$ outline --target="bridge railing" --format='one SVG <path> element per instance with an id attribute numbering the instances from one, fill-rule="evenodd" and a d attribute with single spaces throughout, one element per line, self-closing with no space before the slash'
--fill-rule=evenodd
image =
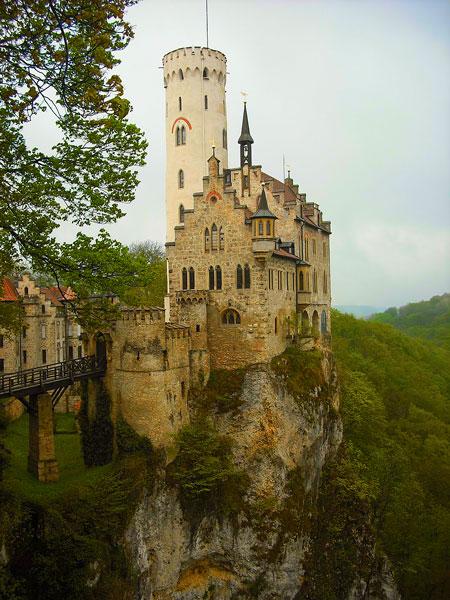
<path id="1" fill-rule="evenodd" d="M 100 364 L 95 355 L 84 357 L 67 361 L 42 366 L 24 370 L 9 374 L 4 374 L 0 376 L 0 394 L 10 392 L 12 396 L 14 392 L 48 384 L 62 380 L 72 380 L 84 374 L 97 373 L 105 370 L 105 365 Z"/>

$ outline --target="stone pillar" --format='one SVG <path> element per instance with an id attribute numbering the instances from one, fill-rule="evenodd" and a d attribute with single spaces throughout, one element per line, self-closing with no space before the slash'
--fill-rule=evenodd
<path id="1" fill-rule="evenodd" d="M 29 403 L 29 441 L 28 470 L 37 477 L 38 481 L 47 482 L 57 481 L 59 477 L 58 465 L 55 456 L 55 448 L 53 426 L 53 420 L 52 399 L 50 395 L 46 393 L 44 394 L 30 396 Z"/>

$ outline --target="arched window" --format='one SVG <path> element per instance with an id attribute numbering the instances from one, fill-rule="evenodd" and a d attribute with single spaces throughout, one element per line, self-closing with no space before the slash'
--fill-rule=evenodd
<path id="1" fill-rule="evenodd" d="M 26 288 L 25 286 L 24 291 L 25 296 L 28 296 L 29 294 L 29 290 L 27 286 Z"/>
<path id="2" fill-rule="evenodd" d="M 204 109 L 207 110 L 208 108 L 208 97 L 206 94 L 204 97 Z"/>
<path id="3" fill-rule="evenodd" d="M 325 271 L 323 273 L 323 292 L 326 294 L 328 291 L 328 286 L 327 275 Z"/>
<path id="4" fill-rule="evenodd" d="M 242 289 L 243 287 L 243 271 L 241 265 L 239 265 L 237 266 L 236 277 L 236 285 L 237 289 Z"/>
<path id="5" fill-rule="evenodd" d="M 269 236 L 271 235 L 271 224 L 270 220 L 267 220 L 266 223 L 266 235 Z"/>
<path id="6" fill-rule="evenodd" d="M 221 268 L 220 266 L 216 266 L 216 288 L 217 290 L 221 290 L 222 288 L 222 273 Z"/>
<path id="7" fill-rule="evenodd" d="M 304 291 L 304 275 L 302 271 L 301 270 L 299 277 L 299 287 L 300 291 Z"/>
<path id="8" fill-rule="evenodd" d="M 224 250 L 224 232 L 223 227 L 220 227 L 219 232 L 219 250 Z"/>
<path id="9" fill-rule="evenodd" d="M 178 187 L 181 188 L 179 189 L 184 188 L 184 172 L 181 168 L 178 173 Z"/>
<path id="10" fill-rule="evenodd" d="M 205 251 L 209 251 L 210 249 L 210 233 L 208 228 L 206 228 L 204 234 L 204 247 Z"/>
<path id="11" fill-rule="evenodd" d="M 181 140 L 181 130 L 179 126 L 177 126 L 176 131 L 176 145 L 178 146 L 182 143 Z"/>
<path id="12" fill-rule="evenodd" d="M 244 287 L 249 290 L 251 281 L 250 268 L 248 264 L 246 264 L 244 268 Z"/>
<path id="13" fill-rule="evenodd" d="M 222 324 L 227 325 L 236 325 L 241 323 L 241 319 L 239 314 L 236 310 L 229 308 L 231 309 L 226 309 L 222 314 Z"/>
<path id="14" fill-rule="evenodd" d="M 195 273 L 193 267 L 190 267 L 189 270 L 189 288 L 191 289 L 195 289 Z"/>
<path id="15" fill-rule="evenodd" d="M 181 128 L 181 143 L 182 145 L 186 144 L 186 129 L 184 125 Z"/>
<path id="16" fill-rule="evenodd" d="M 182 99 L 180 96 L 178 99 L 179 107 L 179 111 L 182 111 Z"/>
<path id="17" fill-rule="evenodd" d="M 179 208 L 179 221 L 180 223 L 184 223 L 185 219 L 185 210 L 183 205 L 181 204 Z"/>
<path id="18" fill-rule="evenodd" d="M 261 236 L 265 235 L 264 234 L 263 225 L 263 221 L 259 221 L 258 224 L 258 234 Z"/>
<path id="19" fill-rule="evenodd" d="M 317 274 L 316 270 L 314 270 L 313 275 L 313 291 L 316 292 L 318 291 L 317 286 Z"/>
<path id="20" fill-rule="evenodd" d="M 223 148 L 226 149 L 227 149 L 227 133 L 226 129 L 223 129 Z"/>
<path id="21" fill-rule="evenodd" d="M 187 291 L 188 287 L 187 269 L 183 268 L 182 271 L 182 289 Z"/>
<path id="22" fill-rule="evenodd" d="M 322 333 L 326 333 L 327 331 L 327 315 L 325 310 L 323 310 L 321 314 L 321 331 Z"/>
<path id="23" fill-rule="evenodd" d="M 211 233 L 211 249 L 213 250 L 217 250 L 218 248 L 218 231 L 217 227 L 214 223 L 212 226 Z"/>
<path id="24" fill-rule="evenodd" d="M 179 79 L 182 80 L 184 80 L 184 75 L 182 69 L 179 69 L 178 76 L 179 74 Z"/>
<path id="25" fill-rule="evenodd" d="M 319 333 L 319 316 L 317 311 L 316 310 L 313 312 L 312 321 L 312 327 L 313 335 L 318 335 Z"/>
<path id="26" fill-rule="evenodd" d="M 203 70 L 203 77 L 204 79 L 208 79 L 209 77 L 208 69 L 205 67 Z"/>
<path id="27" fill-rule="evenodd" d="M 209 268 L 209 288 L 210 290 L 214 290 L 214 269 L 211 265 Z"/>

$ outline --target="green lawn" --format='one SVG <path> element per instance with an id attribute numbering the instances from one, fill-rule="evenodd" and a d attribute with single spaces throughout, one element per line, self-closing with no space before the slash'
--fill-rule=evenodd
<path id="1" fill-rule="evenodd" d="M 60 478 L 58 482 L 50 483 L 42 483 L 36 480 L 27 470 L 28 444 L 28 416 L 26 414 L 19 419 L 9 424 L 5 433 L 5 444 L 11 452 L 10 463 L 4 475 L 4 484 L 6 489 L 23 499 L 43 503 L 49 502 L 73 488 L 93 484 L 104 475 L 111 471 L 113 465 L 85 468 L 81 454 L 80 437 L 76 432 L 74 414 L 57 414 L 57 432 L 62 432 L 55 435 L 56 445 L 56 457 L 59 466 Z"/>

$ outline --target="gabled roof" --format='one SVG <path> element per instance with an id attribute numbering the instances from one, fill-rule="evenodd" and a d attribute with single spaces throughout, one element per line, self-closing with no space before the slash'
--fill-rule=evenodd
<path id="1" fill-rule="evenodd" d="M 16 301 L 19 295 L 11 279 L 4 277 L 2 283 L 2 296 L 0 297 L 0 301 L 8 302 L 9 301 Z"/>
<path id="2" fill-rule="evenodd" d="M 62 306 L 64 300 L 71 300 L 75 298 L 75 295 L 73 291 L 70 287 L 64 287 L 53 286 L 46 288 L 41 288 L 41 292 L 45 295 L 46 300 L 50 301 L 52 305 L 57 306 Z"/>
<path id="3" fill-rule="evenodd" d="M 288 185 L 271 176 L 264 172 L 261 172 L 261 181 L 266 182 L 272 182 L 272 194 L 284 193 L 284 199 L 285 203 L 294 202 L 297 200 L 297 195 L 295 191 Z"/>
<path id="4" fill-rule="evenodd" d="M 297 256 L 281 248 L 273 251 L 273 255 L 283 258 L 287 258 L 293 260 L 298 261 L 302 260 Z"/>

